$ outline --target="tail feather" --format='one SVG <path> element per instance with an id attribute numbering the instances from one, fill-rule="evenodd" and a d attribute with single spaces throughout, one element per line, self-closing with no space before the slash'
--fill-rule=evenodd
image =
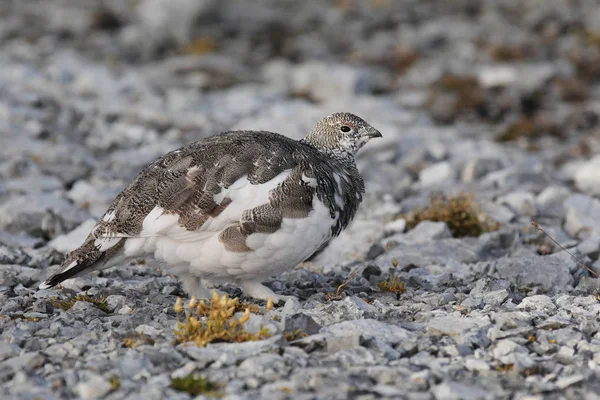
<path id="1" fill-rule="evenodd" d="M 68 254 L 61 266 L 61 271 L 53 275 L 41 284 L 38 289 L 46 289 L 55 286 L 63 281 L 92 271 L 103 267 L 112 256 L 123 247 L 125 239 L 116 240 L 113 245 L 108 248 L 105 243 L 100 243 L 93 238 L 88 238 L 84 244 L 80 247 Z"/>

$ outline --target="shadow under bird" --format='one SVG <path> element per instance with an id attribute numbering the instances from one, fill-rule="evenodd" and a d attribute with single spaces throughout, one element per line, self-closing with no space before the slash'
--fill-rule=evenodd
<path id="1" fill-rule="evenodd" d="M 276 133 L 260 131 L 237 131 L 225 132 L 188 145 L 160 157 L 145 168 L 116 198 L 81 246 L 67 255 L 60 271 L 40 285 L 40 289 L 52 287 L 65 280 L 95 270 L 118 265 L 128 259 L 151 254 L 164 265 L 166 271 L 181 278 L 185 291 L 200 298 L 208 298 L 210 293 L 207 287 L 229 281 L 240 285 L 245 295 L 260 299 L 272 298 L 276 302 L 287 297 L 277 295 L 261 283 L 264 279 L 292 268 L 322 249 L 349 224 L 362 200 L 364 183 L 355 163 L 355 153 L 371 139 L 381 137 L 380 132 L 358 117 L 349 113 L 336 113 L 322 119 L 305 138 L 297 141 Z"/>

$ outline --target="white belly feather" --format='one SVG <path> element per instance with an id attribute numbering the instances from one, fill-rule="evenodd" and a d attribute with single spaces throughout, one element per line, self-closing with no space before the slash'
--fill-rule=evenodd
<path id="1" fill-rule="evenodd" d="M 144 220 L 141 237 L 127 239 L 124 246 L 125 255 L 131 257 L 153 253 L 156 259 L 163 261 L 176 272 L 187 273 L 206 279 L 239 280 L 249 280 L 276 274 L 292 267 L 303 261 L 311 255 L 331 237 L 331 228 L 336 221 L 330 217 L 329 209 L 315 197 L 313 201 L 313 209 L 306 218 L 293 219 L 284 217 L 280 229 L 273 233 L 254 233 L 247 237 L 246 245 L 254 251 L 240 252 L 229 252 L 218 239 L 219 233 L 230 224 L 240 220 L 244 211 L 268 202 L 270 192 L 291 173 L 288 169 L 267 182 L 259 185 L 251 185 L 244 176 L 214 197 L 217 203 L 228 197 L 232 201 L 217 217 L 208 219 L 198 231 L 188 231 L 178 224 L 178 214 L 164 214 L 160 207 L 155 207 Z"/>

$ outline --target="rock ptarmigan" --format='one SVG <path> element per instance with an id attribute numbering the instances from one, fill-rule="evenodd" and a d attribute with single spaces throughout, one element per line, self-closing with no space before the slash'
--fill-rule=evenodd
<path id="1" fill-rule="evenodd" d="M 185 291 L 205 299 L 210 293 L 205 284 L 213 285 L 229 281 L 239 284 L 246 295 L 259 299 L 271 298 L 276 302 L 281 298 L 260 282 L 295 266 L 323 248 L 349 224 L 362 200 L 364 184 L 355 164 L 355 153 L 372 138 L 381 137 L 381 133 L 360 118 L 350 113 L 336 113 L 321 120 L 306 137 L 298 141 L 275 133 L 260 131 L 237 131 L 225 132 L 188 145 L 158 158 L 148 166 L 120 193 L 80 247 L 68 254 L 60 271 L 40 285 L 40 289 L 52 287 L 65 280 L 95 270 L 114 266 L 130 258 L 153 254 L 156 259 L 165 264 L 165 270 L 181 278 Z"/>

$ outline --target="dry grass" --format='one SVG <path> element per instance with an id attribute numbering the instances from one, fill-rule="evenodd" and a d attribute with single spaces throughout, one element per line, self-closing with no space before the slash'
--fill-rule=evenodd
<path id="1" fill-rule="evenodd" d="M 430 204 L 426 207 L 415 210 L 405 217 L 408 229 L 412 229 L 422 221 L 426 220 L 446 223 L 454 237 L 478 236 L 485 232 L 495 231 L 500 226 L 488 216 L 482 212 L 475 202 L 471 194 L 461 193 L 456 196 L 447 198 L 441 197 L 435 197 L 430 200 Z"/>
<path id="2" fill-rule="evenodd" d="M 110 386 L 112 392 L 113 391 L 118 390 L 120 387 L 120 382 L 119 378 L 113 375 L 113 376 L 110 377 L 108 381 Z"/>
<path id="3" fill-rule="evenodd" d="M 128 348 L 132 348 L 134 349 L 141 345 L 154 345 L 154 340 L 151 338 L 146 336 L 142 333 L 133 333 L 123 338 L 123 345 Z"/>
<path id="4" fill-rule="evenodd" d="M 171 380 L 170 387 L 178 391 L 184 392 L 194 396 L 202 395 L 210 397 L 220 397 L 223 395 L 218 392 L 219 385 L 199 376 L 191 374 L 182 378 L 174 378 Z"/>
<path id="5" fill-rule="evenodd" d="M 300 329 L 295 330 L 297 331 L 289 332 L 284 332 L 283 337 L 287 342 L 291 342 L 295 340 L 303 338 L 307 336 L 308 336 L 305 332 Z"/>
<path id="6" fill-rule="evenodd" d="M 212 342 L 240 342 L 261 340 L 272 336 L 267 329 L 262 328 L 256 333 L 248 333 L 243 326 L 250 319 L 250 308 L 245 308 L 244 315 L 237 319 L 233 316 L 240 307 L 238 298 L 231 299 L 226 295 L 220 296 L 214 291 L 213 296 L 208 304 L 203 301 L 197 302 L 193 297 L 187 307 L 189 311 L 185 312 L 185 321 L 177 323 L 177 327 L 174 332 L 177 342 L 182 343 L 193 342 L 198 346 L 203 347 Z M 183 310 L 180 297 L 174 307 L 175 312 L 179 313 Z"/>
<path id="7" fill-rule="evenodd" d="M 404 284 L 399 278 L 396 274 L 397 270 L 398 262 L 396 258 L 392 258 L 392 263 L 393 269 L 388 280 L 380 281 L 377 285 L 380 291 L 395 293 L 399 298 L 406 290 Z"/>
<path id="8" fill-rule="evenodd" d="M 111 312 L 106 301 L 104 297 L 99 297 L 95 298 L 87 295 L 77 295 L 69 298 L 65 300 L 61 300 L 57 298 L 50 299 L 50 304 L 55 308 L 59 308 L 65 311 L 69 310 L 76 302 L 81 301 L 87 302 L 92 304 L 102 311 L 106 313 L 110 313 Z"/>

